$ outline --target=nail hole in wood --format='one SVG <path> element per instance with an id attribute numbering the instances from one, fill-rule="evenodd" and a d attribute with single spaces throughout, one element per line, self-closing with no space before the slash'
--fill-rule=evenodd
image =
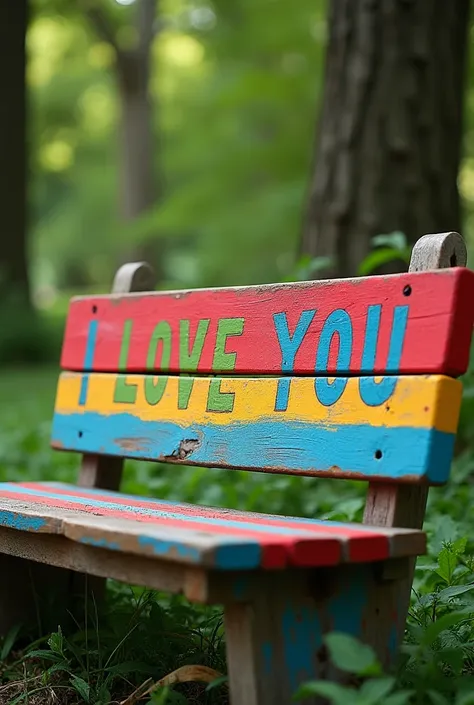
<path id="1" fill-rule="evenodd" d="M 381 450 L 379 449 L 377 449 L 374 454 L 376 459 L 378 460 L 381 459 L 383 454 Z"/>
<path id="2" fill-rule="evenodd" d="M 406 296 L 410 296 L 412 292 L 412 289 L 410 285 L 406 285 L 403 289 L 403 295 Z"/>
<path id="3" fill-rule="evenodd" d="M 92 313 L 95 314 L 97 313 L 97 307 L 98 306 L 94 305 L 92 307 Z"/>
<path id="4" fill-rule="evenodd" d="M 78 431 L 78 435 L 80 439 L 83 435 L 83 432 L 82 431 Z"/>

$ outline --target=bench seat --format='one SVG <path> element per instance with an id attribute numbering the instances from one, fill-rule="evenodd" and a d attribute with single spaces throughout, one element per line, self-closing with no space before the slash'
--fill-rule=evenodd
<path id="1" fill-rule="evenodd" d="M 205 507 L 102 490 L 84 488 L 62 483 L 43 482 L 39 483 L 0 483 L 0 526 L 24 532 L 59 535 L 75 542 L 113 551 L 219 570 L 281 569 L 290 566 L 311 567 L 377 561 L 391 558 L 424 554 L 426 546 L 425 533 L 416 530 L 374 527 Z"/>

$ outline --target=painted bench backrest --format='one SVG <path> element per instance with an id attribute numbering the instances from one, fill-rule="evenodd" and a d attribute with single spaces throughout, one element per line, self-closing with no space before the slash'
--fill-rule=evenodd
<path id="1" fill-rule="evenodd" d="M 78 297 L 71 300 L 65 335 L 52 436 L 53 447 L 80 452 L 170 462 L 310 475 L 439 484 L 448 479 L 461 399 L 461 383 L 454 378 L 466 372 L 473 324 L 474 273 L 462 267 L 437 271 L 355 279 L 203 290 Z"/>

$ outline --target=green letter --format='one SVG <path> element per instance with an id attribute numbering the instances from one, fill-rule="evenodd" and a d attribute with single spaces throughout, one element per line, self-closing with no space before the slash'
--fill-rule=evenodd
<path id="1" fill-rule="evenodd" d="M 162 320 L 155 328 L 151 337 L 147 357 L 146 366 L 147 370 L 152 370 L 156 369 L 156 359 L 158 344 L 162 342 L 161 361 L 158 368 L 161 370 L 169 368 L 171 352 L 171 328 L 168 322 Z M 168 379 L 167 375 L 163 377 L 158 377 L 156 383 L 154 378 L 147 375 L 145 379 L 145 397 L 147 402 L 152 405 L 157 404 L 161 399 L 165 390 Z"/>
<path id="2" fill-rule="evenodd" d="M 220 388 L 222 380 L 221 378 L 214 378 L 210 380 L 207 405 L 207 411 L 226 413 L 233 411 L 235 394 L 232 392 L 221 392 Z"/>
<path id="3" fill-rule="evenodd" d="M 137 390 L 137 384 L 128 384 L 126 381 L 126 376 L 120 374 L 117 376 L 114 393 L 114 403 L 123 403 L 134 404 L 136 400 Z M 128 354 L 130 343 L 133 322 L 132 319 L 127 319 L 124 324 L 124 328 L 120 352 L 118 366 L 119 370 L 126 370 Z"/>
<path id="4" fill-rule="evenodd" d="M 227 353 L 225 349 L 227 337 L 242 335 L 244 326 L 244 318 L 223 318 L 218 321 L 218 327 L 217 331 L 213 362 L 213 369 L 218 371 L 231 370 L 235 369 L 236 357 L 236 352 Z"/>
<path id="5" fill-rule="evenodd" d="M 203 319 L 199 321 L 197 330 L 191 352 L 189 352 L 190 324 L 190 320 L 180 320 L 180 326 L 179 351 L 179 361 L 180 371 L 196 371 L 202 352 L 206 335 L 209 327 L 210 319 Z M 193 377 L 180 377 L 178 385 L 178 409 L 187 409 L 194 382 Z"/>

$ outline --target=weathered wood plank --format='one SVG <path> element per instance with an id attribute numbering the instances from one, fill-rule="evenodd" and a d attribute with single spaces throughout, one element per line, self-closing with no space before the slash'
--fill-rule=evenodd
<path id="1" fill-rule="evenodd" d="M 61 364 L 64 369 L 104 371 L 160 371 L 202 373 L 287 374 L 320 374 L 441 373 L 457 376 L 467 368 L 474 313 L 469 303 L 474 297 L 474 273 L 465 269 L 341 280 L 174 292 L 155 292 L 144 295 L 79 297 L 72 300 L 67 321 Z"/>
<path id="2" fill-rule="evenodd" d="M 420 555 L 426 551 L 426 536 L 422 532 L 403 529 L 369 527 L 358 524 L 344 523 L 278 515 L 265 514 L 224 508 L 208 507 L 159 499 L 155 499 L 120 493 L 78 488 L 64 483 L 45 482 L 39 483 L 20 483 L 22 487 L 41 493 L 49 491 L 64 497 L 79 497 L 104 502 L 110 505 L 120 507 L 124 506 L 156 510 L 181 515 L 188 518 L 199 517 L 246 523 L 250 522 L 261 525 L 285 528 L 290 528 L 336 536 L 341 543 L 343 560 L 350 562 L 378 560 L 385 558 L 412 555 Z"/>
<path id="3" fill-rule="evenodd" d="M 420 532 L 391 529 L 362 528 L 356 525 L 224 510 L 129 496 L 111 492 L 99 492 L 56 483 L 0 483 L 0 525 L 36 533 L 41 530 L 64 535 L 75 541 L 127 554 L 154 556 L 159 559 L 204 566 L 220 570 L 269 569 L 295 565 L 303 566 L 334 565 L 339 562 L 363 562 L 378 561 L 401 555 L 418 555 L 425 552 L 425 536 Z"/>
<path id="4" fill-rule="evenodd" d="M 233 601 L 225 605 L 225 622 L 231 696 L 233 705 L 288 705 L 299 685 L 309 680 L 324 679 L 343 681 L 351 676 L 338 672 L 329 661 L 323 641 L 324 634 L 335 630 L 352 635 L 373 646 L 381 662 L 387 667 L 393 665 L 397 652 L 399 636 L 403 631 L 405 615 L 398 608 L 397 581 L 380 581 L 376 565 L 365 564 L 356 566 L 342 566 L 328 570 L 284 572 L 275 583 L 270 574 L 254 576 L 234 575 L 215 577 L 224 597 L 245 593 L 245 599 Z M 211 575 L 209 589 L 218 599 L 219 591 Z M 309 698 L 306 702 L 319 705 L 322 700 Z"/>
<path id="5" fill-rule="evenodd" d="M 175 593 L 187 593 L 186 585 L 188 578 L 203 585 L 202 594 L 205 595 L 205 583 L 201 569 L 184 564 L 174 563 L 144 556 L 128 555 L 126 561 L 121 553 L 72 541 L 61 535 L 51 535 L 31 533 L 0 527 L 0 553 L 63 568 L 92 576 L 114 579 L 122 582 Z M 15 594 L 11 594 L 11 601 L 15 602 Z M 187 596 L 191 599 L 196 590 Z"/>
<path id="6" fill-rule="evenodd" d="M 282 400 L 279 378 L 189 378 L 130 375 L 62 373 L 59 381 L 51 444 L 59 449 L 168 462 L 249 469 L 307 475 L 372 479 L 391 479 L 404 482 L 444 483 L 448 477 L 461 399 L 461 382 L 440 376 L 406 377 L 387 377 L 379 383 L 376 378 L 289 378 L 288 399 Z M 410 453 L 400 454 L 400 448 L 408 448 Z"/>

